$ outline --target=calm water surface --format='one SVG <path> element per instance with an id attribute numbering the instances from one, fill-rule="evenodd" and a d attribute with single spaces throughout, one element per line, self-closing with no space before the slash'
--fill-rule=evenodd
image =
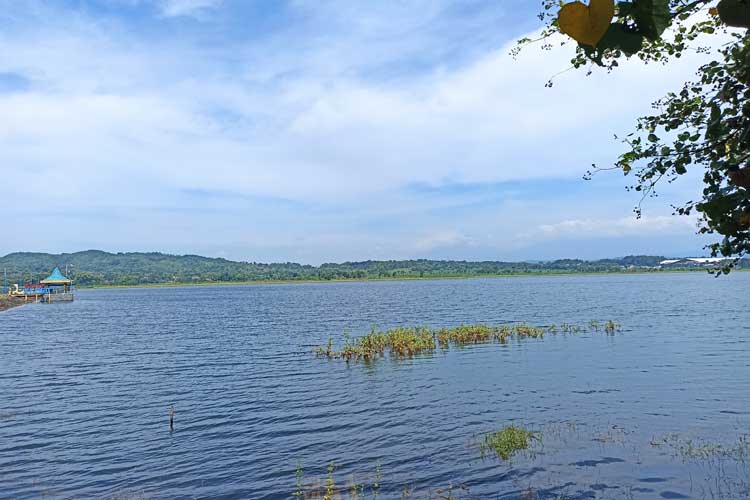
<path id="1" fill-rule="evenodd" d="M 32 305 L 0 313 L 0 498 L 103 498 L 122 493 L 157 499 L 289 499 L 295 486 L 295 468 L 301 463 L 308 482 L 324 476 L 327 463 L 337 462 L 337 482 L 373 482 L 378 463 L 382 474 L 380 499 L 400 498 L 405 487 L 414 489 L 414 498 L 438 498 L 436 489 L 454 485 L 454 498 L 523 498 L 530 487 L 540 498 L 747 498 L 745 461 L 683 460 L 666 447 L 650 444 L 669 434 L 731 443 L 750 429 L 750 272 L 716 279 L 702 273 L 687 274 L 590 276 L 82 291 L 74 304 Z M 623 332 L 613 336 L 593 333 L 472 347 L 396 362 L 385 359 L 370 366 L 316 358 L 310 350 L 332 337 L 403 325 L 452 326 L 464 323 L 586 323 L 592 319 L 622 321 Z M 543 444 L 507 463 L 479 456 L 478 435 L 515 422 L 543 432 Z M 168 430 L 169 403 L 176 405 L 175 432 Z"/>

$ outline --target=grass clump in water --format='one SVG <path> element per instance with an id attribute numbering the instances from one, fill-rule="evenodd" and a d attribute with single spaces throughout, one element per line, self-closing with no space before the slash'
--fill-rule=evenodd
<path id="1" fill-rule="evenodd" d="M 442 499 L 449 500 L 460 500 L 467 497 L 458 495 L 463 492 L 468 493 L 469 489 L 466 485 L 455 486 L 451 483 L 447 488 L 429 489 L 425 491 L 417 491 L 413 484 L 389 484 L 389 491 L 381 492 L 381 487 L 385 487 L 380 462 L 376 463 L 374 476 L 365 474 L 359 476 L 363 480 L 357 480 L 352 472 L 350 481 L 340 484 L 333 475 L 338 472 L 335 462 L 330 462 L 326 469 L 326 476 L 314 478 L 312 482 L 305 482 L 302 473 L 302 467 L 298 466 L 295 475 L 295 488 L 292 493 L 292 497 L 297 500 L 378 500 L 384 494 L 383 498 L 417 499 L 432 500 Z"/>
<path id="2" fill-rule="evenodd" d="M 316 354 L 332 358 L 339 358 L 348 361 L 355 361 L 359 360 L 368 361 L 384 356 L 387 350 L 394 358 L 407 358 L 422 353 L 434 351 L 436 347 L 433 335 L 427 328 L 415 327 L 417 328 L 396 328 L 383 333 L 373 330 L 361 338 L 353 340 L 346 334 L 343 348 L 339 351 L 334 350 L 332 339 L 325 346 L 315 349 Z"/>
<path id="3" fill-rule="evenodd" d="M 437 341 L 440 346 L 446 348 L 451 344 L 458 345 L 466 345 L 470 344 L 491 342 L 496 332 L 496 328 L 491 327 L 481 324 L 476 325 L 464 325 L 451 329 L 443 329 L 437 330 L 434 334 Z"/>
<path id="4" fill-rule="evenodd" d="M 457 327 L 432 330 L 424 327 L 396 328 L 384 332 L 373 329 L 361 338 L 353 339 L 345 333 L 343 346 L 338 350 L 334 348 L 333 339 L 329 339 L 325 346 L 317 347 L 314 351 L 317 355 L 335 359 L 343 359 L 347 361 L 370 361 L 388 354 L 395 358 L 409 358 L 419 354 L 431 353 L 439 347 L 444 349 L 482 343 L 498 342 L 505 345 L 509 340 L 540 339 L 546 334 L 586 332 L 586 328 L 562 322 L 559 328 L 554 324 L 547 328 L 536 327 L 525 323 L 518 323 L 513 325 L 491 326 L 483 324 L 461 325 Z M 604 324 L 604 330 L 610 334 L 621 330 L 620 324 L 610 320 Z M 589 325 L 590 331 L 600 331 L 600 322 L 592 321 Z"/>
<path id="5" fill-rule="evenodd" d="M 669 434 L 660 439 L 651 441 L 651 446 L 668 446 L 679 456 L 684 460 L 703 460 L 722 459 L 731 460 L 744 463 L 750 460 L 750 435 L 744 434 L 739 437 L 735 443 L 723 443 L 704 440 L 696 440 L 685 438 L 678 434 Z"/>
<path id="6" fill-rule="evenodd" d="M 613 334 L 616 332 L 620 332 L 622 329 L 622 325 L 619 323 L 612 320 L 608 320 L 605 324 L 604 328 L 605 332 L 609 334 Z"/>
<path id="7" fill-rule="evenodd" d="M 495 432 L 486 434 L 483 440 L 480 444 L 480 450 L 483 456 L 490 452 L 494 453 L 500 459 L 507 461 L 520 451 L 528 449 L 532 442 L 540 440 L 540 434 L 512 425 Z"/>

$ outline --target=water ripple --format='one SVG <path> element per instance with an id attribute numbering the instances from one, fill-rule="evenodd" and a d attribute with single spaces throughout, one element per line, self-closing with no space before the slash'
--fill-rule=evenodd
<path id="1" fill-rule="evenodd" d="M 372 483 L 378 466 L 383 474 L 381 499 L 399 498 L 405 485 L 422 492 L 455 485 L 465 498 L 521 498 L 530 486 L 542 494 L 575 498 L 616 498 L 618 494 L 647 498 L 693 498 L 692 481 L 706 472 L 649 444 L 655 435 L 678 431 L 719 438 L 750 425 L 747 388 L 750 311 L 737 305 L 737 297 L 750 297 L 750 273 L 738 273 L 716 280 L 701 274 L 569 277 L 251 286 L 236 287 L 82 291 L 74 304 L 22 307 L 0 314 L 0 499 L 102 498 L 124 492 L 145 493 L 151 498 L 288 499 L 294 486 L 296 465 L 301 464 L 309 481 L 324 477 L 328 463 L 336 461 L 338 478 Z M 476 322 L 585 323 L 592 319 L 623 321 L 622 335 L 562 335 L 531 342 L 473 346 L 396 362 L 384 358 L 369 366 L 315 358 L 311 349 L 347 331 L 356 336 L 377 327 L 420 325 L 439 327 Z M 545 430 L 543 447 L 508 464 L 479 454 L 481 435 L 513 422 Z M 174 432 L 168 428 L 169 405 L 176 408 Z M 617 429 L 630 429 L 621 441 Z"/>

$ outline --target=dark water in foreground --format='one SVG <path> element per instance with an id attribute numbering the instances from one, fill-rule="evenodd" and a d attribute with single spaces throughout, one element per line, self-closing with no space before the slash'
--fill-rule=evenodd
<path id="1" fill-rule="evenodd" d="M 308 480 L 325 476 L 325 466 L 335 459 L 337 483 L 372 482 L 378 463 L 382 474 L 380 499 L 400 498 L 406 486 L 414 489 L 414 498 L 439 498 L 435 489 L 454 485 L 453 498 L 746 498 L 750 467 L 741 459 L 711 456 L 699 460 L 674 456 L 673 448 L 650 444 L 669 434 L 734 444 L 750 427 L 750 272 L 718 279 L 696 273 L 673 275 L 634 275 L 251 286 L 235 287 L 83 291 L 75 304 L 26 306 L 0 314 L 0 498 L 98 498 L 124 493 L 154 498 L 289 499 L 295 486 L 295 468 L 301 462 Z M 370 329 L 407 325 L 448 326 L 473 322 L 586 323 L 591 319 L 622 321 L 623 333 L 613 336 L 591 333 L 498 345 L 481 345 L 399 362 L 383 360 L 370 367 L 314 358 L 311 348 L 347 330 L 356 336 Z M 543 446 L 508 463 L 480 456 L 475 437 L 514 422 L 543 432 Z M 176 403 L 175 432 L 168 432 L 168 406 Z"/>

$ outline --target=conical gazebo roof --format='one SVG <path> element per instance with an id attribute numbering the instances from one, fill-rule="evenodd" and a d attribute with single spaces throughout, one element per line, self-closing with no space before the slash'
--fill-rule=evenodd
<path id="1" fill-rule="evenodd" d="M 70 284 L 71 280 L 64 276 L 60 271 L 59 267 L 55 267 L 50 276 L 43 280 L 41 280 L 41 284 L 50 284 L 54 285 L 56 284 L 61 285 Z"/>

